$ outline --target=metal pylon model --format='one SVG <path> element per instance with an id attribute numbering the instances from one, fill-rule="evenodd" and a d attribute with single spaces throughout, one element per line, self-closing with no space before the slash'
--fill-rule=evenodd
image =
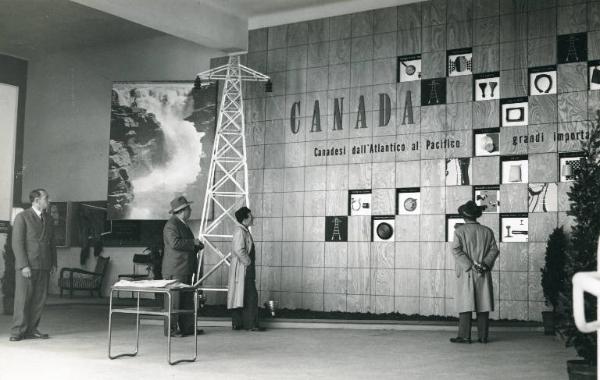
<path id="1" fill-rule="evenodd" d="M 233 228 L 236 222 L 234 214 L 237 209 L 246 204 L 249 208 L 248 177 L 242 85 L 242 81 L 269 82 L 269 77 L 240 64 L 240 55 L 244 52 L 230 54 L 228 64 L 198 74 L 199 80 L 224 80 L 216 131 L 202 212 L 199 236 L 205 247 L 198 255 L 198 265 L 194 285 L 205 290 L 227 291 L 223 288 L 203 286 L 204 281 L 222 265 L 229 265 L 230 248 Z M 218 262 L 204 274 L 203 267 L 205 255 L 216 255 Z"/>

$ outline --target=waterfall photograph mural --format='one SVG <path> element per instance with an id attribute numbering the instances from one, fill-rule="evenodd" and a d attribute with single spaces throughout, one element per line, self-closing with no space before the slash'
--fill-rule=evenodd
<path id="1" fill-rule="evenodd" d="M 109 154 L 107 211 L 109 219 L 128 219 L 145 220 L 168 219 L 169 200 L 182 194 L 194 202 L 192 219 L 200 219 L 216 126 L 217 87 L 215 83 L 196 82 L 146 82 L 142 83 L 122 82 L 113 83 L 112 94 Z"/>

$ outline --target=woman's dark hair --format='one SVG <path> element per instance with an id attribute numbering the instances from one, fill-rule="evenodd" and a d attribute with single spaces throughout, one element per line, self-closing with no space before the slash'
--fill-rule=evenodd
<path id="1" fill-rule="evenodd" d="M 243 206 L 235 212 L 235 216 L 238 223 L 241 223 L 250 215 L 251 211 L 250 209 L 244 206 Z"/>

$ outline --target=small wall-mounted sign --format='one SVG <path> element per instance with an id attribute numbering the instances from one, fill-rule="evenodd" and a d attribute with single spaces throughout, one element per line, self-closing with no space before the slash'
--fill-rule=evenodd
<path id="1" fill-rule="evenodd" d="M 348 215 L 352 216 L 357 215 L 371 215 L 371 209 L 372 211 L 371 202 L 372 194 L 371 190 L 349 190 L 349 208 Z"/>
<path id="2" fill-rule="evenodd" d="M 501 106 L 501 127 L 520 126 L 524 126 L 528 125 L 528 99 L 525 97 L 520 97 L 516 98 L 509 98 L 500 100 Z"/>
<path id="3" fill-rule="evenodd" d="M 420 214 L 420 188 L 401 188 L 397 189 L 397 195 L 396 214 L 401 215 L 416 215 Z"/>
<path id="4" fill-rule="evenodd" d="M 500 217 L 501 226 L 500 231 L 500 241 L 508 243 L 511 242 L 528 242 L 528 213 L 516 213 L 514 214 L 501 214 Z"/>
<path id="5" fill-rule="evenodd" d="M 449 242 L 453 242 L 454 240 L 454 236 L 455 228 L 465 223 L 463 217 L 457 214 L 449 214 L 447 215 L 446 216 L 446 241 Z"/>
<path id="6" fill-rule="evenodd" d="M 528 161 L 527 156 L 507 156 L 501 158 L 501 178 L 503 184 L 516 183 L 528 183 Z"/>
<path id="7" fill-rule="evenodd" d="M 394 235 L 395 223 L 395 216 L 372 216 L 372 241 L 376 242 L 381 241 L 394 241 L 395 239 Z"/>
<path id="8" fill-rule="evenodd" d="M 529 95 L 534 96 L 539 95 L 556 94 L 557 90 L 557 75 L 556 66 L 545 66 L 541 67 L 531 68 L 528 70 L 529 74 Z"/>
<path id="9" fill-rule="evenodd" d="M 557 36 L 557 63 L 561 64 L 587 61 L 587 33 L 576 33 Z"/>
<path id="10" fill-rule="evenodd" d="M 326 216 L 325 227 L 325 241 L 332 242 L 346 242 L 348 239 L 348 216 Z"/>
<path id="11" fill-rule="evenodd" d="M 500 189 L 499 185 L 486 185 L 484 186 L 474 186 L 473 191 L 473 198 L 477 205 L 483 207 L 483 213 L 500 213 Z"/>
<path id="12" fill-rule="evenodd" d="M 499 142 L 500 128 L 492 128 L 488 129 L 474 130 L 473 147 L 473 154 L 476 156 L 492 156 L 499 155 Z"/>
<path id="13" fill-rule="evenodd" d="M 444 104 L 446 103 L 446 78 L 437 78 L 433 79 L 421 80 L 421 106 L 426 106 Z"/>
<path id="14" fill-rule="evenodd" d="M 421 78 L 421 54 L 416 54 L 418 55 L 399 56 L 397 62 L 397 82 L 406 82 L 420 80 Z"/>
<path id="15" fill-rule="evenodd" d="M 482 101 L 489 100 L 500 99 L 500 72 L 490 72 L 492 73 L 473 74 L 473 101 Z"/>
<path id="16" fill-rule="evenodd" d="M 454 76 L 471 75 L 472 73 L 472 58 L 473 56 L 471 48 L 466 48 L 462 49 L 448 50 L 447 53 L 447 76 L 450 77 Z"/>
<path id="17" fill-rule="evenodd" d="M 471 184 L 472 172 L 471 158 L 462 157 L 464 158 L 460 158 L 446 159 L 446 186 L 452 186 L 469 185 Z"/>
<path id="18" fill-rule="evenodd" d="M 589 90 L 600 90 L 600 60 L 595 60 L 591 61 L 588 61 L 588 76 Z"/>
<path id="19" fill-rule="evenodd" d="M 581 167 L 583 157 L 581 152 L 571 152 L 567 153 L 563 153 L 559 155 L 560 182 L 571 182 L 575 180 L 575 174 Z"/>

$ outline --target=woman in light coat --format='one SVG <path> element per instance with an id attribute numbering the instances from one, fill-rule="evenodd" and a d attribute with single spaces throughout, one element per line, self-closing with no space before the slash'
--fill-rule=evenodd
<path id="1" fill-rule="evenodd" d="M 489 312 L 494 310 L 493 290 L 491 274 L 492 269 L 499 252 L 492 230 L 480 224 L 475 220 L 482 215 L 482 209 L 471 200 L 458 208 L 458 212 L 464 219 L 465 223 L 455 228 L 452 250 L 455 260 L 456 278 L 456 307 L 459 314 L 459 324 L 458 337 L 449 339 L 453 343 L 471 343 L 471 321 L 472 311 L 477 313 L 479 343 L 487 343 L 489 326 Z"/>
<path id="2" fill-rule="evenodd" d="M 253 239 L 249 230 L 253 223 L 253 217 L 250 210 L 246 207 L 242 207 L 234 214 L 238 222 L 233 233 L 232 244 L 232 255 L 228 279 L 228 292 L 227 305 L 228 309 L 232 309 L 232 329 L 237 330 L 245 329 L 252 331 L 265 331 L 259 327 L 258 318 L 258 295 L 255 282 L 255 249 Z"/>

